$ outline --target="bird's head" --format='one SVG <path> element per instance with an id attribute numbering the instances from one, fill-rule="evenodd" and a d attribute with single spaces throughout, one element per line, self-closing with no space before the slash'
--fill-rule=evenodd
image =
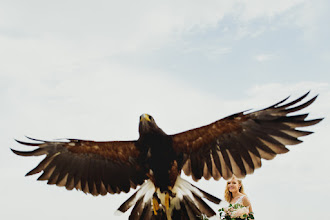
<path id="1" fill-rule="evenodd" d="M 140 137 L 141 135 L 150 134 L 165 134 L 157 125 L 154 119 L 151 115 L 146 114 L 142 114 L 140 117 L 139 128 Z"/>

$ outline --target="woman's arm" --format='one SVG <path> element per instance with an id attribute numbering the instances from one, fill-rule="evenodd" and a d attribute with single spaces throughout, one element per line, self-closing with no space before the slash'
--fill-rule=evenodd
<path id="1" fill-rule="evenodd" d="M 244 196 L 242 200 L 244 206 L 248 207 L 249 209 L 249 211 L 250 213 L 254 211 L 252 211 L 252 206 L 248 198 L 246 197 L 248 196 Z"/>

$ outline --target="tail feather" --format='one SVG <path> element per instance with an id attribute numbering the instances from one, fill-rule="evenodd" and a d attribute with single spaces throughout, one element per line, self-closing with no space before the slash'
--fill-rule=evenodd
<path id="1" fill-rule="evenodd" d="M 153 216 L 153 212 L 151 202 L 148 202 L 148 204 L 147 202 L 143 211 L 143 216 L 144 218 L 142 219 L 146 220 L 152 220 Z M 141 219 L 143 218 L 139 218 Z"/>
<path id="2" fill-rule="evenodd" d="M 136 195 L 139 190 L 136 192 L 127 200 L 118 208 L 118 212 L 119 211 L 123 213 L 126 212 L 129 208 L 136 204 L 137 201 L 136 196 Z"/>
<path id="3" fill-rule="evenodd" d="M 195 199 L 196 203 L 199 208 L 201 212 L 205 214 L 209 217 L 216 215 L 216 213 L 200 198 L 202 197 L 197 196 L 194 192 L 193 195 Z"/>
<path id="4" fill-rule="evenodd" d="M 179 210 L 175 209 L 173 210 L 172 215 L 172 220 L 188 220 L 190 219 L 189 216 L 187 209 L 183 201 L 181 201 L 179 205 L 180 205 L 181 208 Z M 194 217 L 193 215 L 190 216 Z"/>
<path id="5" fill-rule="evenodd" d="M 198 219 L 201 214 L 202 214 L 201 212 L 190 198 L 186 196 L 183 197 L 183 201 L 185 208 L 186 208 L 189 219 Z"/>
<path id="6" fill-rule="evenodd" d="M 134 206 L 130 215 L 129 219 L 140 220 L 173 220 L 200 219 L 200 216 L 204 214 L 208 217 L 214 216 L 216 213 L 207 204 L 202 198 L 206 199 L 214 203 L 219 204 L 221 200 L 198 188 L 180 177 L 179 176 L 172 190 L 172 195 L 170 198 L 170 206 L 167 211 L 165 207 L 165 193 L 155 188 L 154 184 L 149 180 L 144 183 L 136 193 L 135 193 L 118 208 L 118 212 L 125 212 L 133 206 Z M 160 208 L 156 216 L 154 214 L 152 204 L 152 199 L 155 192 L 160 200 Z"/>
<path id="7" fill-rule="evenodd" d="M 142 208 L 147 201 L 151 199 L 151 196 L 154 191 L 155 191 L 155 188 L 152 182 L 151 181 L 147 181 L 143 184 L 142 184 L 140 188 L 127 200 L 118 208 L 118 212 L 119 211 L 123 213 L 125 212 L 134 205 L 136 205 L 139 200 L 141 200 L 141 202 Z M 150 193 L 151 191 L 152 193 Z"/>
<path id="8" fill-rule="evenodd" d="M 192 184 L 191 185 L 200 191 L 201 194 L 202 192 L 202 197 L 216 204 L 219 204 L 221 201 L 222 200 L 204 191 L 196 186 Z"/>
<path id="9" fill-rule="evenodd" d="M 133 220 L 142 219 L 144 208 L 143 197 L 139 199 L 135 205 L 129 217 L 129 220 Z"/>

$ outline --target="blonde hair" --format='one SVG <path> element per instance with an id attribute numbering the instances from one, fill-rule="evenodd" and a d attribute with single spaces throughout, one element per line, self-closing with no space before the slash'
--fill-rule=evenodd
<path id="1" fill-rule="evenodd" d="M 226 187 L 224 195 L 225 200 L 229 203 L 230 203 L 233 198 L 232 193 L 229 191 L 228 186 L 228 180 L 226 186 Z M 229 180 L 229 181 L 235 178 L 240 185 L 239 192 L 245 195 L 244 188 L 242 182 L 243 181 L 239 179 L 234 176 Z"/>

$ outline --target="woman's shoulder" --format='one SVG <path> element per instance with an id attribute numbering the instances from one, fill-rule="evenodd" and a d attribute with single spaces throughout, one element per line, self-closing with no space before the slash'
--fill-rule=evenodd
<path id="1" fill-rule="evenodd" d="M 242 194 L 241 198 L 244 199 L 248 199 L 248 196 L 244 194 Z"/>
<path id="2" fill-rule="evenodd" d="M 242 193 L 241 194 L 239 197 L 239 201 L 240 199 L 241 201 L 245 199 L 247 199 L 247 195 L 246 195 Z"/>
<path id="3" fill-rule="evenodd" d="M 244 206 L 250 205 L 250 201 L 248 197 L 249 196 L 244 195 L 242 198 L 242 202 Z"/>

